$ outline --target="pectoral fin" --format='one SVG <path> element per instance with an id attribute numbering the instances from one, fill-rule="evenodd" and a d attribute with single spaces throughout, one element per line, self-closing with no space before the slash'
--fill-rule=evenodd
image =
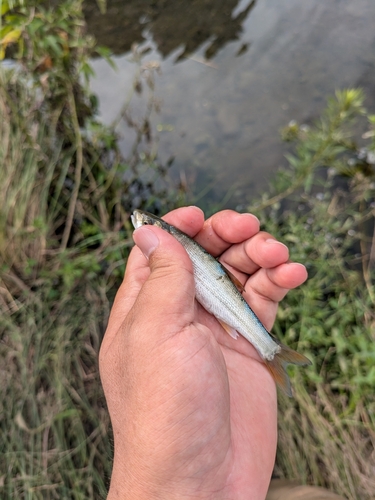
<path id="1" fill-rule="evenodd" d="M 220 320 L 218 320 L 221 325 L 224 329 L 233 339 L 237 340 L 239 334 L 238 333 L 236 330 L 224 322 Z"/>

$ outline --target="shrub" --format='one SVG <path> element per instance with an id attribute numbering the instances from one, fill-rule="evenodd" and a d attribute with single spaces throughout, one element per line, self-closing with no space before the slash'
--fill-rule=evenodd
<path id="1" fill-rule="evenodd" d="M 288 155 L 289 166 L 277 175 L 272 192 L 265 195 L 254 210 L 259 212 L 266 229 L 290 246 L 293 259 L 305 263 L 309 272 L 309 280 L 300 288 L 291 292 L 280 305 L 274 331 L 279 338 L 307 354 L 313 362 L 312 367 L 292 371 L 295 399 L 280 398 L 279 413 L 279 445 L 275 472 L 282 477 L 294 478 L 305 483 L 325 486 L 348 498 L 358 500 L 371 499 L 375 490 L 375 460 L 374 451 L 375 407 L 374 387 L 375 383 L 375 311 L 374 267 L 375 261 L 374 204 L 375 196 L 374 117 L 364 112 L 362 92 L 355 90 L 337 92 L 320 120 L 310 128 L 292 123 L 283 133 L 296 142 L 293 155 Z M 358 124 L 356 118 L 362 118 L 370 128 L 363 136 L 369 143 L 358 147 L 354 139 Z"/>

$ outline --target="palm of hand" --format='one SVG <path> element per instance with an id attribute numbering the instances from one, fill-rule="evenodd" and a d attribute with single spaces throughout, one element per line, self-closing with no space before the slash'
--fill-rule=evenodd
<path id="1" fill-rule="evenodd" d="M 277 432 L 276 427 L 276 390 L 275 385 L 264 364 L 260 362 L 254 348 L 244 339 L 240 338 L 236 341 L 230 338 L 215 319 L 197 304 L 196 309 L 196 321 L 187 331 L 183 332 L 184 338 L 172 339 L 180 346 L 175 351 L 172 345 L 173 360 L 176 365 L 174 372 L 174 390 L 184 392 L 184 408 L 187 419 L 179 417 L 173 424 L 176 437 L 179 443 L 178 449 L 183 450 L 183 456 L 173 455 L 174 465 L 179 461 L 195 479 L 201 478 L 199 493 L 214 498 L 264 498 L 267 490 L 274 462 Z M 171 398 L 172 408 L 176 402 L 175 396 Z M 179 384 L 176 379 L 176 372 L 181 379 Z M 205 488 L 201 487 L 204 479 Z"/>

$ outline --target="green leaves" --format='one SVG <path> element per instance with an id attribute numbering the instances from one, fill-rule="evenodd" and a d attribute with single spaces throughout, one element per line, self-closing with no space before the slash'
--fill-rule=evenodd
<path id="1" fill-rule="evenodd" d="M 357 120 L 365 117 L 369 120 L 371 129 L 363 135 L 363 139 L 373 139 L 368 151 L 375 151 L 375 138 L 371 115 L 367 115 L 363 106 L 364 96 L 361 89 L 348 89 L 336 92 L 335 97 L 329 98 L 327 107 L 320 118 L 313 125 L 299 124 L 293 119 L 281 132 L 283 139 L 294 144 L 294 152 L 285 154 L 290 168 L 284 168 L 276 175 L 272 185 L 275 195 L 270 194 L 257 204 L 252 206 L 252 210 L 261 210 L 274 204 L 289 196 L 296 191 L 302 190 L 309 194 L 316 179 L 316 171 L 320 169 L 327 172 L 331 175 L 335 173 L 353 178 L 357 173 L 371 177 L 375 177 L 375 168 L 371 166 L 373 156 L 363 153 L 363 148 L 356 145 L 353 139 Z"/>
<path id="2" fill-rule="evenodd" d="M 279 475 L 325 486 L 351 499 L 372 499 L 374 490 L 373 473 L 375 465 L 371 442 L 375 427 L 374 365 L 375 357 L 374 327 L 375 323 L 375 256 L 373 252 L 375 219 L 373 204 L 375 197 L 374 166 L 370 162 L 375 151 L 373 115 L 368 115 L 363 107 L 363 94 L 360 90 L 351 89 L 338 92 L 331 98 L 323 115 L 314 125 L 308 127 L 292 122 L 284 132 L 285 138 L 295 142 L 293 151 L 286 156 L 289 165 L 276 174 L 271 195 L 262 200 L 259 206 L 264 210 L 258 212 L 265 229 L 290 246 L 292 259 L 307 265 L 309 280 L 298 289 L 291 291 L 281 303 L 274 331 L 281 340 L 309 356 L 313 363 L 308 369 L 291 371 L 291 375 L 295 396 L 294 401 L 281 400 L 279 431 L 280 441 L 276 471 Z M 371 129 L 362 136 L 361 147 L 357 146 L 357 123 L 360 119 Z"/>

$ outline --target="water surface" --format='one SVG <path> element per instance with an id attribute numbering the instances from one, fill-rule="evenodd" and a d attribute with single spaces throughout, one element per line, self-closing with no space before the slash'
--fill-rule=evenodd
<path id="1" fill-rule="evenodd" d="M 280 0 L 236 1 L 231 0 L 181 1 L 168 0 L 157 2 L 148 1 L 127 2 L 127 8 L 118 0 L 108 4 L 107 15 L 101 16 L 95 12 L 96 4 L 90 4 L 87 14 L 89 26 L 101 43 L 109 45 L 116 54 L 117 71 L 112 70 L 104 60 L 92 61 L 96 74 L 91 87 L 99 95 L 101 116 L 106 123 L 113 120 L 130 91 L 137 66 L 130 62 L 131 42 L 151 49 L 143 61 L 159 61 L 162 73 L 156 77 L 155 95 L 161 102 L 160 113 L 152 117 L 152 130 L 157 133 L 159 159 L 164 162 L 173 156 L 172 175 L 185 177 L 194 194 L 205 193 L 201 203 L 207 199 L 224 202 L 227 206 L 245 205 L 253 195 L 264 188 L 277 168 L 284 163 L 285 144 L 280 143 L 279 129 L 293 119 L 308 123 L 324 109 L 326 98 L 338 89 L 354 86 L 363 86 L 368 96 L 367 105 L 375 111 L 375 0 Z M 122 136 L 122 148 L 128 152 L 133 138 L 123 121 L 117 128 Z M 145 104 L 141 97 L 132 104 L 134 116 L 140 115 Z"/>

